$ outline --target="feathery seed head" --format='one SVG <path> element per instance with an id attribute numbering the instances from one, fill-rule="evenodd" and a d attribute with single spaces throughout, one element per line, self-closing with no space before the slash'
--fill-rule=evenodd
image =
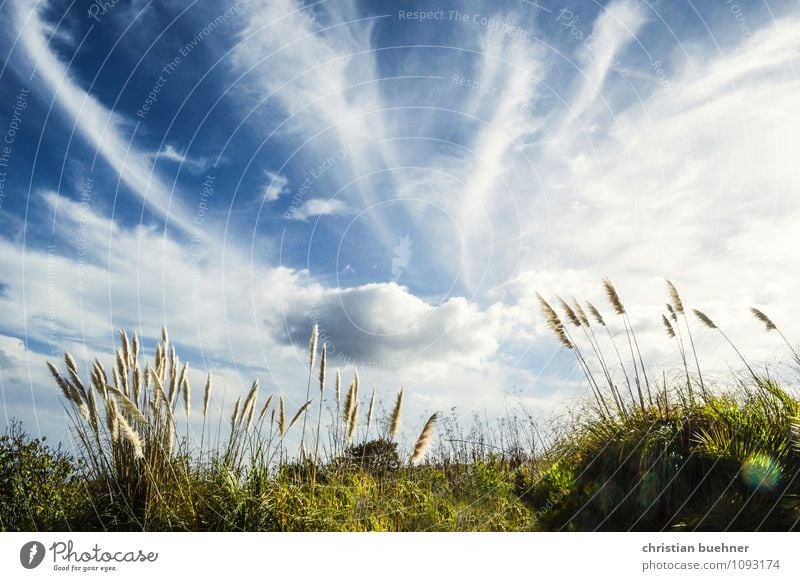
<path id="1" fill-rule="evenodd" d="M 203 406 L 203 416 L 206 417 L 207 415 L 209 405 L 212 386 L 212 375 L 210 371 L 208 373 L 206 386 L 205 386 Z"/>
<path id="2" fill-rule="evenodd" d="M 291 428 L 299 419 L 306 411 L 311 404 L 312 404 L 313 400 L 308 400 L 298 411 L 292 419 L 287 428 L 287 430 Z"/>
<path id="3" fill-rule="evenodd" d="M 717 329 L 716 324 L 704 313 L 696 309 L 692 309 L 694 313 L 701 322 L 706 326 L 711 329 Z"/>
<path id="4" fill-rule="evenodd" d="M 241 395 L 237 400 L 232 414 L 230 419 L 231 427 L 231 431 L 235 430 L 235 429 L 239 415 L 239 411 L 241 402 Z"/>
<path id="5" fill-rule="evenodd" d="M 285 405 L 283 396 L 281 395 L 279 399 L 278 427 L 281 438 L 285 435 Z"/>
<path id="6" fill-rule="evenodd" d="M 536 294 L 538 302 L 546 318 L 547 323 L 552 332 L 553 332 L 565 348 L 571 349 L 572 345 L 566 334 L 563 323 L 556 312 L 544 298 L 537 292 Z"/>
<path id="7" fill-rule="evenodd" d="M 398 433 L 400 428 L 400 422 L 403 398 L 403 388 L 401 386 L 396 397 L 395 405 L 390 416 L 389 430 L 390 440 L 394 439 Z"/>
<path id="8" fill-rule="evenodd" d="M 605 322 L 602 316 L 598 310 L 591 302 L 587 302 L 587 307 L 590 313 L 597 323 L 602 326 L 606 326 Z"/>
<path id="9" fill-rule="evenodd" d="M 120 432 L 128 442 L 133 448 L 135 459 L 143 459 L 144 457 L 142 443 L 140 436 L 130 425 L 125 418 L 123 414 L 117 414 L 116 418 L 116 422 Z"/>
<path id="10" fill-rule="evenodd" d="M 322 393 L 324 389 L 326 369 L 327 349 L 327 343 L 323 343 L 322 347 L 320 368 L 319 379 L 320 393 Z"/>
<path id="11" fill-rule="evenodd" d="M 625 309 L 617 292 L 613 284 L 607 276 L 602 282 L 604 288 L 608 299 L 616 314 L 621 315 L 625 314 Z"/>
<path id="12" fill-rule="evenodd" d="M 680 296 L 675 286 L 671 281 L 667 280 L 666 282 L 668 290 L 675 312 L 679 314 L 684 314 L 684 307 Z"/>
<path id="13" fill-rule="evenodd" d="M 376 395 L 376 391 L 374 387 L 373 390 L 368 409 L 367 418 L 367 423 L 366 425 L 368 431 L 370 427 L 373 414 Z"/>
<path id="14" fill-rule="evenodd" d="M 664 315 L 662 315 L 662 321 L 666 330 L 667 334 L 670 338 L 674 338 L 675 336 L 675 332 L 673 327 L 669 319 Z"/>
<path id="15" fill-rule="evenodd" d="M 584 310 L 580 304 L 577 300 L 573 298 L 573 308 L 576 314 L 582 325 L 586 327 L 590 327 L 590 322 Z"/>
<path id="16" fill-rule="evenodd" d="M 773 322 L 767 315 L 758 309 L 753 307 L 750 309 L 755 318 L 764 324 L 768 332 L 777 329 L 776 325 Z"/>
<path id="17" fill-rule="evenodd" d="M 561 297 L 557 297 L 558 301 L 567 317 L 567 318 L 574 326 L 579 327 L 581 326 L 581 322 L 577 315 L 570 305 Z"/>
<path id="18" fill-rule="evenodd" d="M 181 384 L 182 386 L 182 392 L 184 400 L 184 407 L 185 415 L 189 418 L 190 408 L 190 387 L 188 379 L 184 373 Z"/>
<path id="19" fill-rule="evenodd" d="M 410 461 L 413 465 L 420 461 L 432 442 L 435 424 L 438 417 L 438 412 L 436 412 L 428 419 L 415 445 Z"/>
<path id="20" fill-rule="evenodd" d="M 270 405 L 271 402 L 275 394 L 271 394 L 267 399 L 260 413 L 259 412 L 258 420 L 261 421 Z M 273 413 L 274 415 L 274 411 L 273 409 Z"/>
<path id="21" fill-rule="evenodd" d="M 316 354 L 318 338 L 318 325 L 315 323 L 312 328 L 309 344 L 309 368 L 313 369 L 316 358 Z"/>
<path id="22" fill-rule="evenodd" d="M 347 431 L 348 441 L 350 444 L 353 440 L 357 426 L 359 413 L 360 404 L 357 400 L 353 407 L 352 412 L 348 420 L 348 429 Z"/>

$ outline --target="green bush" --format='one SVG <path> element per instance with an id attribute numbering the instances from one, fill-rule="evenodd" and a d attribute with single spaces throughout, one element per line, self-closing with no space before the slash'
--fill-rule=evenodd
<path id="1" fill-rule="evenodd" d="M 35 439 L 26 434 L 18 422 L 12 422 L 5 435 L 0 436 L 0 531 L 66 530 L 85 508 L 87 499 L 80 472 L 70 457 L 58 448 L 54 450 L 47 446 L 44 439 Z"/>

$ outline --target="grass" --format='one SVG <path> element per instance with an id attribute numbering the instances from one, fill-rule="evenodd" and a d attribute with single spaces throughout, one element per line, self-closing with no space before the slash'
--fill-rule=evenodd
<path id="1" fill-rule="evenodd" d="M 405 391 L 400 387 L 387 414 L 379 413 L 374 389 L 363 408 L 357 371 L 345 390 L 339 371 L 329 386 L 326 344 L 319 347 L 316 326 L 309 341 L 307 396 L 304 404 L 289 410 L 282 392 L 262 396 L 258 380 L 232 407 L 224 433 L 208 407 L 215 385 L 210 373 L 203 389 L 201 434 L 190 438 L 189 424 L 193 401 L 187 365 L 182 363 L 165 329 L 151 362 L 143 362 L 138 338 L 120 334 L 120 346 L 110 373 L 96 360 L 87 381 L 81 378 L 74 358 L 65 353 L 62 371 L 51 363 L 50 370 L 63 398 L 78 453 L 74 459 L 27 436 L 16 423 L 0 441 L 1 473 L 0 528 L 11 530 L 255 530 L 283 531 L 758 530 L 800 530 L 800 398 L 768 377 L 757 373 L 730 338 L 705 312 L 686 309 L 673 283 L 667 283 L 668 302 L 660 321 L 681 358 L 681 374 L 671 382 L 647 366 L 629 314 L 611 280 L 602 281 L 612 314 L 604 316 L 593 304 L 555 298 L 560 313 L 539 294 L 539 301 L 548 326 L 563 347 L 573 353 L 592 396 L 558 431 L 544 434 L 524 409 L 491 423 L 475 412 L 471 426 L 461 425 L 456 415 L 432 414 L 407 451 L 400 446 Z M 714 332 L 741 358 L 746 373 L 732 375 L 725 390 L 703 378 L 691 328 L 694 321 Z M 754 319 L 783 340 L 799 366 L 798 352 L 766 314 L 753 307 Z"/>

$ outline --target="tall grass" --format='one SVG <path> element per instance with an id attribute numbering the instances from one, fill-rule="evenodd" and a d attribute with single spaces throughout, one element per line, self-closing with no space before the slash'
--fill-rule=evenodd
<path id="1" fill-rule="evenodd" d="M 495 421 L 474 410 L 469 425 L 455 412 L 430 414 L 419 431 L 403 433 L 408 394 L 402 387 L 388 397 L 387 409 L 375 388 L 363 394 L 357 369 L 345 381 L 338 369 L 330 387 L 327 344 L 320 345 L 317 327 L 310 334 L 306 398 L 295 404 L 282 389 L 266 395 L 257 378 L 229 409 L 214 409 L 212 397 L 220 381 L 207 372 L 200 407 L 194 410 L 188 368 L 164 329 L 147 362 L 138 337 L 121 332 L 112 366 L 94 360 L 84 380 L 73 356 L 65 354 L 61 368 L 48 364 L 70 418 L 89 510 L 70 511 L 81 528 L 165 530 L 791 530 L 800 528 L 800 398 L 754 366 L 711 314 L 686 306 L 674 284 L 667 281 L 665 311 L 654 314 L 681 359 L 675 380 L 649 366 L 632 320 L 616 286 L 607 278 L 601 282 L 610 313 L 584 300 L 537 297 L 547 325 L 561 346 L 573 354 L 590 394 L 573 418 L 544 429 L 524 407 L 514 407 Z M 717 385 L 704 376 L 694 337 L 701 331 L 716 333 L 742 362 L 745 373 L 731 373 L 729 385 Z M 800 368 L 799 352 L 767 314 L 755 306 L 749 312 L 768 333 L 779 336 Z"/>
<path id="2" fill-rule="evenodd" d="M 203 502 L 197 494 L 198 482 L 218 479 L 235 489 L 254 479 L 263 482 L 288 477 L 316 492 L 319 476 L 329 482 L 332 467 L 341 467 L 343 458 L 360 463 L 376 461 L 367 457 L 368 439 L 375 412 L 376 396 L 374 389 L 366 413 L 366 425 L 360 436 L 358 428 L 362 413 L 359 391 L 360 379 L 355 370 L 344 404 L 340 407 L 340 375 L 337 371 L 335 397 L 326 391 L 327 345 L 322 345 L 321 356 L 317 359 L 317 330 L 315 326 L 309 344 L 309 377 L 318 361 L 319 398 L 315 426 L 306 419 L 315 398 L 310 398 L 291 413 L 282 394 L 270 394 L 258 412 L 261 387 L 257 378 L 244 396 L 237 399 L 229 416 L 227 438 L 207 437 L 213 381 L 209 371 L 204 388 L 199 448 L 194 448 L 191 436 L 191 392 L 187 363 L 182 363 L 164 328 L 151 362 L 143 362 L 137 335 L 131 343 L 125 331 L 120 331 L 120 344 L 109 379 L 102 362 L 94 361 L 88 381 L 81 379 L 75 359 L 65 352 L 63 372 L 50 362 L 49 368 L 66 404 L 79 454 L 88 467 L 87 480 L 93 484 L 99 519 L 107 529 L 129 524 L 141 529 L 178 527 L 202 520 Z M 413 451 L 406 456 L 405 464 L 420 464 L 432 441 L 438 413 L 427 421 Z M 390 420 L 390 436 L 392 440 L 399 434 L 402 396 L 402 387 Z M 336 420 L 329 426 L 328 445 L 323 442 L 322 419 L 326 398 Z M 295 456 L 287 449 L 288 435 L 298 429 L 299 450 Z M 379 453 L 401 458 L 395 442 Z M 307 430 L 313 438 L 313 454 L 306 450 Z M 361 449 L 360 457 L 352 452 Z"/>
<path id="3" fill-rule="evenodd" d="M 621 391 L 597 351 L 606 389 L 602 391 L 600 378 L 573 335 L 569 335 L 549 304 L 540 296 L 540 304 L 550 327 L 561 344 L 573 352 L 595 396 L 595 402 L 567 437 L 561 438 L 552 449 L 556 458 L 523 490 L 543 527 L 561 530 L 796 530 L 800 519 L 800 399 L 767 376 L 758 374 L 731 338 L 703 311 L 691 309 L 701 326 L 718 333 L 744 365 L 746 376 L 732 375 L 731 385 L 713 394 L 704 380 L 685 307 L 675 286 L 667 280 L 669 300 L 661 320 L 668 337 L 676 340 L 686 382 L 668 385 L 665 374 L 659 389 L 646 379 L 646 366 L 629 318 L 623 318 L 623 332 L 630 349 L 632 370 L 622 375 L 635 377 L 637 393 L 620 399 Z M 613 312 L 624 317 L 626 309 L 608 278 L 602 282 Z M 778 330 L 774 322 L 755 306 L 750 312 L 770 331 Z M 572 316 L 562 301 L 567 319 L 577 326 L 589 326 L 582 318 Z M 684 332 L 697 370 L 696 375 L 690 374 Z M 606 404 L 610 395 L 620 404 L 615 411 Z M 798 364 L 797 350 L 781 335 Z M 596 320 L 604 320 L 598 310 Z"/>

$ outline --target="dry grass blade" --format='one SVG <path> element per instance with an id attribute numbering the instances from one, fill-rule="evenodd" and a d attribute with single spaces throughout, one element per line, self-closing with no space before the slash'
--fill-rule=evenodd
<path id="1" fill-rule="evenodd" d="M 292 419 L 288 425 L 287 430 L 291 428 L 299 419 L 306 411 L 313 401 L 314 400 L 308 400 L 298 411 Z"/>
<path id="2" fill-rule="evenodd" d="M 438 417 L 438 412 L 436 412 L 428 419 L 415 445 L 410 461 L 413 465 L 420 461 L 429 447 L 433 439 L 434 428 Z"/>
<path id="3" fill-rule="evenodd" d="M 626 311 L 618 294 L 613 284 L 610 279 L 607 277 L 603 279 L 602 283 L 608 299 L 616 314 L 620 315 L 624 315 Z"/>
<path id="4" fill-rule="evenodd" d="M 754 316 L 754 317 L 765 325 L 767 332 L 777 329 L 776 325 L 773 322 L 767 315 L 755 307 L 751 307 L 751 312 Z"/>
<path id="5" fill-rule="evenodd" d="M 396 397 L 396 401 L 390 416 L 389 431 L 390 440 L 394 440 L 400 428 L 400 422 L 403 398 L 403 389 L 401 386 Z"/>
<path id="6" fill-rule="evenodd" d="M 211 392 L 212 388 L 212 375 L 209 370 L 207 378 L 207 381 L 204 392 L 203 409 L 203 414 L 204 418 L 207 416 L 210 399 Z"/>
<path id="7" fill-rule="evenodd" d="M 711 329 L 717 329 L 716 324 L 704 313 L 696 309 L 692 309 L 697 318 L 707 327 Z"/>
<path id="8" fill-rule="evenodd" d="M 668 287 L 668 291 L 675 311 L 679 314 L 684 314 L 684 307 L 680 296 L 675 286 L 671 281 L 667 280 L 666 283 Z"/>
<path id="9" fill-rule="evenodd" d="M 673 327 L 670 321 L 666 316 L 667 315 L 662 315 L 662 321 L 666 330 L 667 334 L 670 338 L 674 338 L 676 335 Z"/>

